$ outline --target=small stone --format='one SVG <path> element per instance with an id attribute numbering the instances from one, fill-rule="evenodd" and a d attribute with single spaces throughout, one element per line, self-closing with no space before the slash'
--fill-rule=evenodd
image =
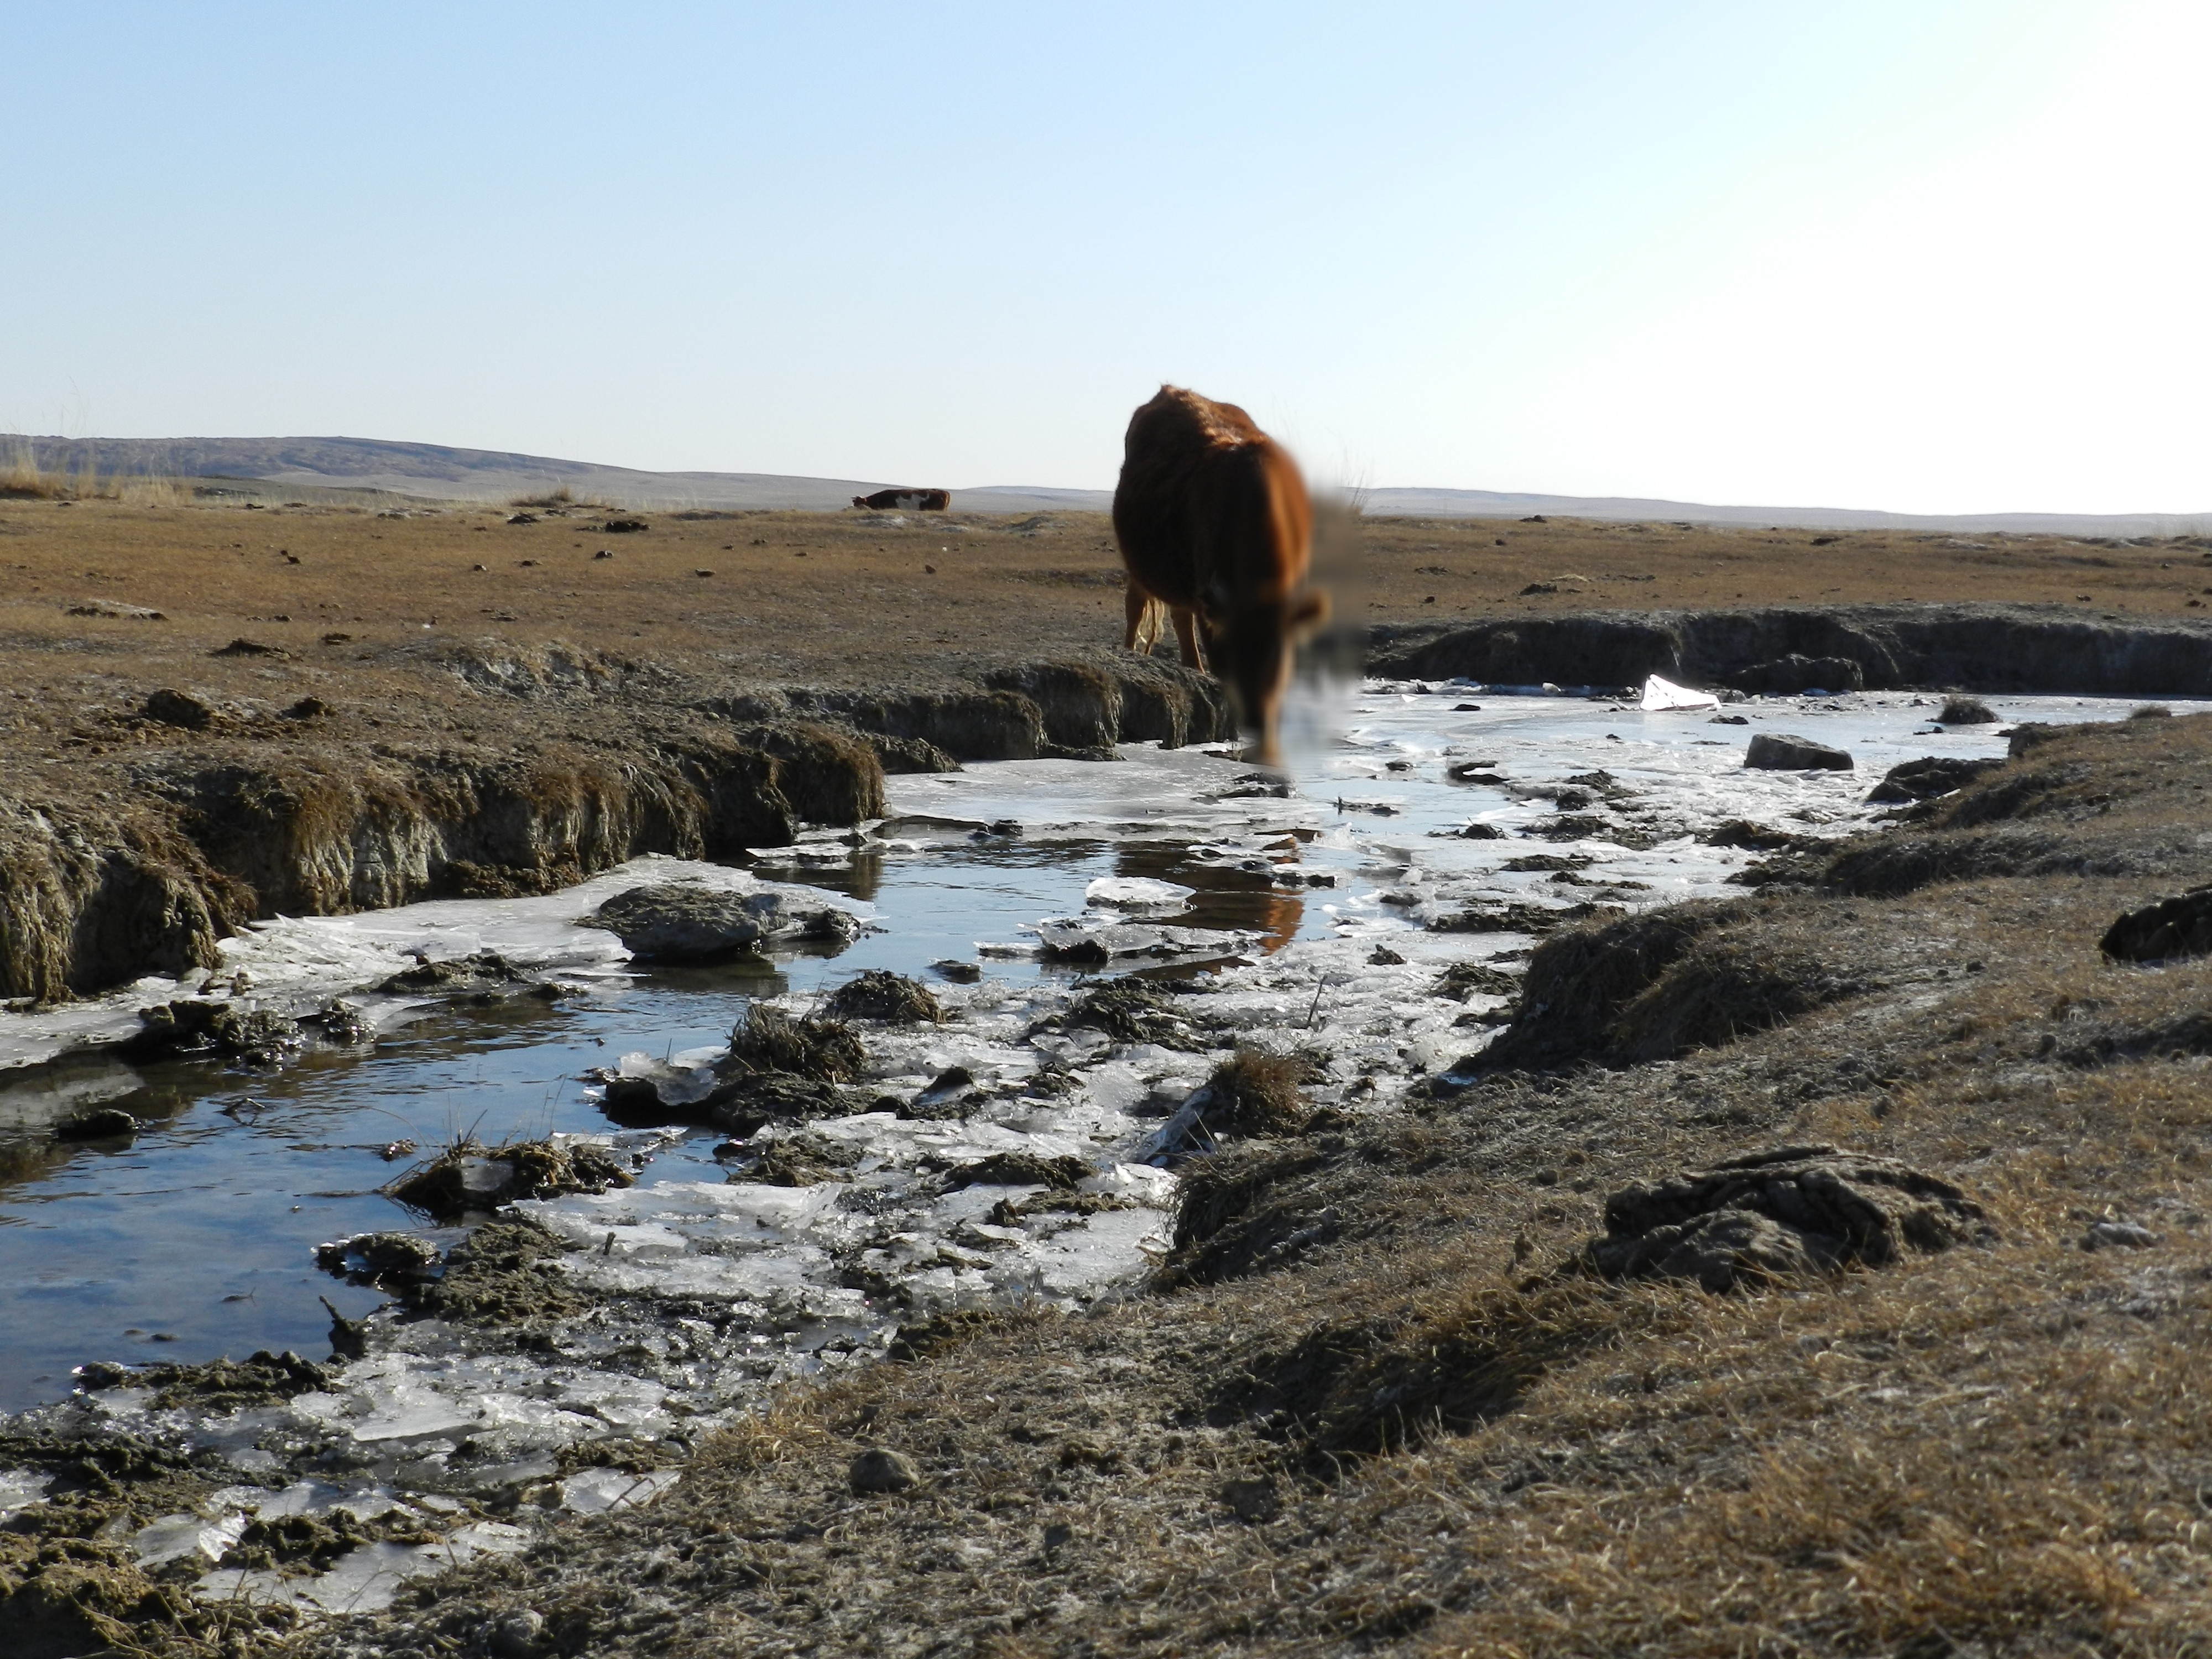
<path id="1" fill-rule="evenodd" d="M 2082 1249 L 2091 1251 L 2109 1248 L 2144 1249 L 2154 1247 L 2161 1242 L 2160 1237 L 2139 1224 L 2115 1220 L 2105 1220 L 2093 1223 L 2079 1243 Z"/>
<path id="2" fill-rule="evenodd" d="M 526 1609 L 508 1615 L 498 1621 L 490 1632 L 487 1643 L 489 1651 L 501 1659 L 525 1659 L 537 1651 L 545 1620 L 534 1610 Z"/>
<path id="3" fill-rule="evenodd" d="M 860 1453 L 851 1463 L 848 1478 L 852 1492 L 860 1495 L 896 1493 L 913 1490 L 921 1484 L 921 1474 L 912 1461 L 901 1453 L 884 1448 L 871 1448 Z"/>
<path id="4" fill-rule="evenodd" d="M 1273 1518 L 1279 1507 L 1274 1484 L 1272 1480 L 1262 1477 L 1228 1481 L 1221 1489 L 1221 1498 L 1241 1521 L 1261 1522 Z"/>

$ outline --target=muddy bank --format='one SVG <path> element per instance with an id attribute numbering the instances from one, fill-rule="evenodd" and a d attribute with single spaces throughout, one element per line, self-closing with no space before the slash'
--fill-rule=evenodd
<path id="1" fill-rule="evenodd" d="M 2058 693 L 2120 696 L 2197 696 L 2212 693 L 2212 623 L 2173 619 L 2148 622 L 2043 606 L 1984 605 L 1894 605 L 1718 611 L 1622 611 L 1502 617 L 1468 626 L 1377 629 L 1369 659 L 1370 673 L 1424 678 L 1464 678 L 1487 684 L 1618 686 L 1638 684 L 1652 672 L 1686 683 L 1761 693 L 1953 688 L 1990 693 Z"/>
<path id="2" fill-rule="evenodd" d="M 0 781 L 0 996 L 56 1002 L 158 972 L 173 975 L 216 964 L 215 941 L 258 917 L 348 914 L 439 897 L 502 896 L 554 891 L 647 853 L 727 861 L 790 843 L 799 823 L 850 825 L 882 815 L 884 772 L 944 769 L 969 759 L 1110 757 L 1115 742 L 1157 740 L 1171 746 L 1234 736 L 1234 720 L 1213 682 L 1165 661 L 1048 662 L 990 671 L 981 684 L 885 693 L 811 689 L 720 691 L 660 675 L 637 681 L 590 661 L 569 675 L 481 651 L 434 662 L 447 714 L 401 707 L 400 731 L 378 736 L 379 715 L 156 692 L 132 703 L 85 710 L 75 734 Z"/>

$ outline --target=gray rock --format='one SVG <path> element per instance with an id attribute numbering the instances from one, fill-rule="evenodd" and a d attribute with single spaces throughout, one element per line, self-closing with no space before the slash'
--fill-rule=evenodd
<path id="1" fill-rule="evenodd" d="M 2104 1220 L 2092 1224 L 2080 1242 L 2081 1249 L 2091 1251 L 2109 1248 L 2144 1249 L 2154 1247 L 2161 1242 L 2158 1235 L 2138 1224 L 2122 1221 Z"/>
<path id="2" fill-rule="evenodd" d="M 922 1476 L 915 1463 L 901 1453 L 884 1448 L 869 1448 L 854 1458 L 850 1467 L 848 1477 L 852 1492 L 860 1495 L 898 1493 L 914 1490 L 921 1485 Z"/>
<path id="3" fill-rule="evenodd" d="M 848 913 L 833 907 L 806 907 L 779 890 L 735 895 L 684 884 L 633 888 L 606 901 L 585 923 L 614 932 L 638 960 L 646 962 L 700 963 L 763 953 L 774 943 L 808 939 L 844 944 L 858 934 L 858 924 Z"/>
<path id="4" fill-rule="evenodd" d="M 1802 770 L 1820 769 L 1853 770 L 1854 763 L 1849 753 L 1797 735 L 1762 733 L 1752 738 L 1746 753 L 1745 765 L 1752 769 Z"/>

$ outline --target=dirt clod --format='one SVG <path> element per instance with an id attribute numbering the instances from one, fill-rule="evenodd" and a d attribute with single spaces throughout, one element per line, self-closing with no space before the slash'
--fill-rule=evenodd
<path id="1" fill-rule="evenodd" d="M 917 1466 L 903 1454 L 884 1448 L 872 1448 L 859 1454 L 851 1463 L 848 1475 L 852 1492 L 858 1495 L 894 1494 L 915 1490 L 922 1484 L 922 1475 Z"/>
<path id="2" fill-rule="evenodd" d="M 1123 978 L 1079 995 L 1063 1018 L 1067 1026 L 1091 1026 L 1124 1042 L 1153 1042 L 1161 1046 L 1188 1050 L 1204 1047 L 1172 999 L 1147 981 Z"/>
<path id="3" fill-rule="evenodd" d="M 1048 1158 L 1029 1152 L 1000 1152 L 954 1169 L 946 1177 L 947 1187 L 955 1188 L 975 1185 L 1017 1186 L 1036 1185 L 1072 1191 L 1080 1181 L 1096 1172 L 1091 1164 L 1073 1155 Z"/>
<path id="4" fill-rule="evenodd" d="M 1607 1279 L 1644 1277 L 1695 1279 L 1707 1291 L 1719 1292 L 1773 1278 L 1797 1277 L 1853 1265 L 1881 1266 L 1898 1261 L 1906 1249 L 1941 1250 L 1978 1232 L 1983 1211 L 1955 1187 L 1888 1158 L 1850 1153 L 1820 1146 L 1782 1148 L 1727 1161 L 1706 1170 L 1624 1188 L 1606 1201 L 1606 1233 L 1588 1242 L 1578 1261 L 1585 1269 Z"/>
<path id="5" fill-rule="evenodd" d="M 1202 1111 L 1207 1127 L 1215 1133 L 1259 1135 L 1295 1133 L 1304 1126 L 1310 1113 L 1298 1088 L 1305 1070 L 1296 1059 L 1243 1048 L 1215 1069 L 1206 1085 L 1211 1097 Z"/>
<path id="6" fill-rule="evenodd" d="M 1926 800 L 1951 793 L 1986 773 L 2004 766 L 2004 759 L 1929 757 L 1901 763 L 1889 770 L 1866 798 L 1869 803 L 1903 803 Z"/>
<path id="7" fill-rule="evenodd" d="M 2212 954 L 2212 885 L 2194 888 L 2119 916 L 2104 935 L 2099 946 L 2104 957 L 2120 961 L 2147 963 Z"/>
<path id="8" fill-rule="evenodd" d="M 386 1231 L 366 1233 L 318 1245 L 315 1251 L 316 1264 L 327 1272 L 368 1284 L 386 1285 L 428 1279 L 435 1274 L 441 1255 L 435 1243 L 415 1235 Z"/>
<path id="9" fill-rule="evenodd" d="M 213 710 L 199 699 L 173 689 L 161 689 L 149 695 L 141 708 L 143 718 L 165 725 L 191 731 L 205 730 L 214 720 Z"/>
<path id="10" fill-rule="evenodd" d="M 279 1066 L 297 1053 L 305 1040 L 298 1022 L 285 1017 L 229 1003 L 178 999 L 162 1006 L 139 1010 L 141 1030 L 126 1047 L 133 1057 L 148 1058 L 173 1054 L 210 1054 L 253 1066 Z"/>

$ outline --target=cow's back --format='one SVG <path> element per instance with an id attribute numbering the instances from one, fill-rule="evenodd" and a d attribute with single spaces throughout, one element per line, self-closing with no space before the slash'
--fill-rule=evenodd
<path id="1" fill-rule="evenodd" d="M 1165 386 L 1133 416 L 1125 441 L 1125 461 L 1113 502 L 1113 524 L 1127 566 L 1139 587 L 1173 605 L 1209 614 L 1258 599 L 1278 599 L 1297 587 L 1306 577 L 1310 514 L 1302 479 L 1287 455 L 1237 405 L 1214 402 L 1187 390 Z"/>

